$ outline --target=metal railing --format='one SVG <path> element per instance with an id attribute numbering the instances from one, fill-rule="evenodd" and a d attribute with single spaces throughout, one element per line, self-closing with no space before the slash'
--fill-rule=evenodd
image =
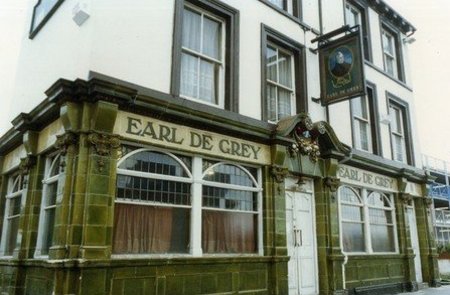
<path id="1" fill-rule="evenodd" d="M 446 209 L 436 209 L 434 210 L 435 216 L 435 221 L 436 225 L 446 225 L 450 227 L 450 210 Z"/>
<path id="2" fill-rule="evenodd" d="M 450 186 L 438 184 L 437 185 L 433 184 L 429 187 L 429 195 L 433 197 L 443 198 L 448 199 L 450 200 Z"/>
<path id="3" fill-rule="evenodd" d="M 439 159 L 426 155 L 422 155 L 422 160 L 424 168 L 424 169 L 437 172 L 442 173 L 446 175 L 449 175 L 450 171 L 450 163 L 444 160 Z"/>

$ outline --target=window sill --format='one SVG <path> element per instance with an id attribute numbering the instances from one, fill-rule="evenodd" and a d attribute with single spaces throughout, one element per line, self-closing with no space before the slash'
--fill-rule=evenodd
<path id="1" fill-rule="evenodd" d="M 179 253 L 181 254 L 112 254 L 111 257 L 112 260 L 125 260 L 132 259 L 130 260 L 151 259 L 194 259 L 223 258 L 227 259 L 232 258 L 243 258 L 260 257 L 264 257 L 261 255 L 256 253 L 252 253 L 244 254 L 246 253 L 236 254 L 204 254 L 200 256 L 195 256 L 191 254 L 185 254 Z"/>
<path id="2" fill-rule="evenodd" d="M 374 253 L 354 252 L 356 253 L 348 252 L 343 252 L 344 255 L 352 258 L 353 259 L 366 259 L 371 258 L 378 259 L 382 258 L 391 259 L 396 257 L 400 258 L 403 255 L 397 252 L 384 252 Z"/>
<path id="3" fill-rule="evenodd" d="M 387 73 L 382 69 L 378 67 L 371 62 L 367 60 L 365 60 L 365 64 L 378 72 L 382 74 L 390 79 L 408 90 L 412 92 L 413 91 L 411 87 L 406 84 L 406 83 L 392 76 Z"/>

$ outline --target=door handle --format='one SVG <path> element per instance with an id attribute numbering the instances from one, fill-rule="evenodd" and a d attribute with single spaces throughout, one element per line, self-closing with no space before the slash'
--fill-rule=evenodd
<path id="1" fill-rule="evenodd" d="M 299 229 L 294 229 L 294 247 L 297 247 L 302 246 L 302 231 Z"/>

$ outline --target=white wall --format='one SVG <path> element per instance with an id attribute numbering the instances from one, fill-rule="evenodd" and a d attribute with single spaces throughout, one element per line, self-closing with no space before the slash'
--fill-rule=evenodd
<path id="1" fill-rule="evenodd" d="M 11 126 L 11 120 L 17 115 L 9 111 L 13 100 L 14 85 L 20 48 L 22 41 L 22 33 L 24 29 L 27 12 L 27 0 L 5 0 L 0 2 L 0 35 L 3 42 L 0 43 L 0 101 L 2 102 L 2 106 L 0 109 L 0 134 L 4 134 Z"/>
<path id="2" fill-rule="evenodd" d="M 14 103 L 10 113 L 14 115 L 29 111 L 45 98 L 45 92 L 59 77 L 72 80 L 78 78 L 87 79 L 89 71 L 94 71 L 146 87 L 169 93 L 171 84 L 172 42 L 175 0 L 136 0 L 130 5 L 118 0 L 82 0 L 89 8 L 90 18 L 81 26 L 76 25 L 72 19 L 72 10 L 78 1 L 65 1 L 36 36 L 31 40 L 27 37 L 35 1 L 30 0 L 19 58 L 14 96 Z M 241 114 L 257 119 L 261 119 L 261 24 L 264 24 L 305 46 L 307 73 L 306 71 L 309 110 L 313 121 L 326 120 L 326 110 L 310 99 L 320 97 L 318 54 L 312 50 L 318 46 L 309 42 L 317 36 L 312 32 L 304 30 L 299 24 L 260 1 L 222 0 L 239 11 L 240 26 L 239 31 L 239 107 Z M 377 85 L 377 99 L 380 116 L 387 115 L 386 91 L 408 102 L 411 112 L 415 155 L 420 163 L 420 157 L 414 121 L 415 117 L 411 91 L 370 66 L 365 67 L 367 80 Z M 323 32 L 328 32 L 341 27 L 344 23 L 344 5 L 343 0 L 305 0 L 303 16 L 305 22 L 317 30 L 320 30 L 318 4 L 322 1 Z M 329 122 L 342 142 L 352 145 L 350 108 L 348 100 L 329 106 Z M 383 57 L 381 49 L 380 21 L 376 12 L 369 8 L 369 17 L 373 65 L 379 69 L 383 69 Z M 381 138 L 383 155 L 387 158 L 391 157 L 390 135 L 388 125 L 381 124 Z M 405 71 L 409 70 L 407 50 L 404 50 Z"/>
<path id="3" fill-rule="evenodd" d="M 86 79 L 90 70 L 164 92 L 170 92 L 173 23 L 175 0 L 134 0 L 132 6 L 118 0 L 84 0 L 89 6 L 90 17 L 80 28 L 72 20 L 72 9 L 78 1 L 65 1 L 33 40 L 28 40 L 26 31 L 20 56 L 20 61 L 15 94 L 15 99 L 21 103 L 12 108 L 12 113 L 27 112 L 45 98 L 44 91 L 59 78 L 73 79 L 80 78 Z M 300 25 L 259 1 L 248 1 L 228 0 L 224 2 L 240 11 L 239 85 L 240 109 L 242 114 L 257 119 L 261 119 L 261 40 L 261 22 L 302 44 L 306 43 L 316 36 L 310 32 L 305 32 Z M 317 55 L 307 57 L 313 67 L 317 67 Z M 308 13 L 309 18 L 318 20 L 317 8 Z M 30 5 L 27 17 L 28 26 L 32 16 L 33 1 Z M 317 5 L 317 1 L 310 0 L 309 6 Z M 317 81 L 313 74 L 313 84 Z"/>
<path id="4" fill-rule="evenodd" d="M 29 1 L 28 9 L 17 70 L 17 74 L 14 92 L 14 103 L 11 108 L 11 113 L 17 115 L 21 112 L 28 112 L 38 104 L 46 97 L 44 93 L 57 79 L 62 78 L 68 79 L 87 78 L 87 74 L 89 66 L 89 55 L 91 44 L 91 39 L 92 27 L 88 26 L 78 27 L 72 20 L 72 1 L 64 1 L 62 5 L 33 39 L 28 39 L 28 34 L 32 17 L 33 7 L 36 1 Z"/>

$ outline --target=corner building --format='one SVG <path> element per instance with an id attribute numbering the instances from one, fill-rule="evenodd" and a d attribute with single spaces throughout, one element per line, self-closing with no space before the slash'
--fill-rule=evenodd
<path id="1" fill-rule="evenodd" d="M 28 9 L 30 29 L 23 36 L 15 83 L 13 127 L 0 138 L 1 184 L 0 290 L 6 294 L 384 294 L 415 290 L 425 285 L 440 286 L 427 185 L 429 178 L 421 169 L 407 51 L 414 27 L 383 1 L 236 0 L 137 0 L 127 6 L 118 1 L 38 1 Z M 367 95 L 324 107 L 320 106 L 319 59 L 313 39 L 345 25 L 361 25 Z"/>

